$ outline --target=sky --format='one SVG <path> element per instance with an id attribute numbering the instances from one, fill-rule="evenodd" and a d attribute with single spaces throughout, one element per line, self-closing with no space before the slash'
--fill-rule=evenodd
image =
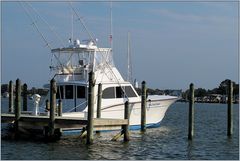
<path id="1" fill-rule="evenodd" d="M 239 23 L 237 2 L 165 2 L 149 2 L 145 1 L 141 2 L 119 2 L 112 2 L 113 53 L 115 64 L 124 78 L 126 78 L 127 72 L 127 39 L 128 31 L 130 34 L 131 46 L 132 68 L 133 78 L 137 79 L 140 84 L 144 79 L 147 83 L 148 87 L 162 89 L 187 89 L 190 83 L 194 83 L 196 88 L 212 89 L 219 86 L 220 82 L 226 79 L 230 79 L 236 82 L 239 82 L 239 73 L 238 28 Z M 50 81 L 50 72 L 49 68 L 51 61 L 51 54 L 49 49 L 34 26 L 33 21 L 37 24 L 39 29 L 53 48 L 61 47 L 61 41 L 57 38 L 60 37 L 64 44 L 68 47 L 68 40 L 71 36 L 72 30 L 74 39 L 90 39 L 83 27 L 78 20 L 76 16 L 73 19 L 73 30 L 72 29 L 72 12 L 68 2 L 29 2 L 30 5 L 43 17 L 47 24 L 32 11 L 30 12 L 34 21 L 29 18 L 23 6 L 26 8 L 26 3 L 14 2 L 1 2 L 1 80 L 2 84 L 7 83 L 11 80 L 21 79 L 23 83 L 27 83 L 29 87 L 41 87 Z M 98 47 L 110 47 L 109 39 L 110 31 L 110 2 L 73 2 L 72 4 L 84 21 L 88 29 L 98 40 Z M 57 34 L 57 36 L 49 29 L 48 24 Z"/>

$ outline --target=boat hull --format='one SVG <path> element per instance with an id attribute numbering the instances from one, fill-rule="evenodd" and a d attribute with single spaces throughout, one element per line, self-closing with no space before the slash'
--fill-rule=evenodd
<path id="1" fill-rule="evenodd" d="M 149 99 L 147 100 L 146 105 L 146 127 L 149 128 L 159 127 L 161 122 L 164 117 L 166 112 L 170 105 L 174 103 L 178 98 L 176 97 L 169 97 L 171 98 L 152 99 L 154 100 Z M 142 102 L 139 101 L 135 102 L 131 102 L 129 103 L 130 113 L 129 126 L 130 124 L 130 130 L 136 130 L 141 128 L 141 103 Z M 124 119 L 124 103 L 119 103 L 121 104 L 118 104 L 102 108 L 101 113 L 101 118 L 109 118 L 120 119 Z M 62 115 L 64 116 L 71 117 L 83 117 L 87 118 L 87 112 L 74 112 L 70 113 L 66 113 Z M 96 117 L 96 111 L 93 116 Z"/>
<path id="2" fill-rule="evenodd" d="M 146 108 L 146 123 L 148 126 L 155 125 L 160 123 L 164 117 L 167 110 L 170 105 L 176 101 L 176 99 L 168 99 L 166 100 L 161 100 L 147 101 Z M 130 116 L 129 125 L 132 126 L 136 127 L 139 125 L 141 125 L 141 102 L 135 102 L 131 103 L 130 101 L 129 105 L 130 111 Z M 124 117 L 124 104 L 120 104 L 122 105 L 116 105 L 106 109 L 103 109 L 101 114 L 102 118 L 112 118 L 123 119 Z"/>

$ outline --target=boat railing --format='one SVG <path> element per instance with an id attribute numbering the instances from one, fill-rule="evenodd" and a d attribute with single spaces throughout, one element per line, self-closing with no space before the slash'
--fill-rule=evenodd
<path id="1" fill-rule="evenodd" d="M 81 103 L 69 110 L 66 112 L 73 112 L 73 110 L 75 110 L 81 106 L 82 105 L 88 102 L 87 100 Z"/>

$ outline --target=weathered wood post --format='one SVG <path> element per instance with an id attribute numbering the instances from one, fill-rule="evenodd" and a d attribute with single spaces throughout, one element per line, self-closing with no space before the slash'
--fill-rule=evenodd
<path id="1" fill-rule="evenodd" d="M 56 91 L 57 93 L 56 86 L 56 81 L 53 79 L 55 78 L 53 78 L 50 83 L 50 112 L 49 127 L 49 135 L 52 136 L 54 135 L 54 131 L 55 129 L 54 125 L 55 121 L 55 117 L 56 101 Z"/>
<path id="2" fill-rule="evenodd" d="M 192 83 L 190 84 L 189 97 L 189 120 L 188 135 L 188 139 L 191 140 L 193 139 L 194 131 L 194 84 Z"/>
<path id="3" fill-rule="evenodd" d="M 49 126 L 45 126 L 44 129 L 43 133 L 46 139 L 48 137 L 49 133 Z M 50 110 L 50 106 L 48 98 L 45 102 L 45 111 L 47 112 L 51 111 Z M 49 114 L 50 113 L 48 113 L 48 114 Z M 50 121 L 49 120 L 49 122 L 50 122 Z"/>
<path id="4" fill-rule="evenodd" d="M 87 139 L 86 144 L 92 144 L 93 140 L 93 119 L 94 115 L 93 117 L 94 111 L 94 73 L 91 71 L 89 74 L 89 79 L 88 96 L 88 115 L 87 132 Z"/>
<path id="5" fill-rule="evenodd" d="M 15 102 L 15 136 L 18 136 L 19 122 L 21 111 L 21 82 L 18 78 L 16 81 L 16 87 Z"/>
<path id="6" fill-rule="evenodd" d="M 129 137 L 129 103 L 127 100 L 125 103 L 124 118 L 124 119 L 128 119 L 128 125 L 123 125 L 124 140 L 126 142 L 130 140 Z"/>
<path id="7" fill-rule="evenodd" d="M 97 107 L 97 118 L 101 118 L 101 108 L 102 94 L 102 85 L 100 82 L 98 85 L 98 92 Z M 101 131 L 97 131 L 95 132 L 99 134 L 100 132 Z"/>
<path id="8" fill-rule="evenodd" d="M 59 99 L 58 102 L 58 116 L 62 116 L 62 100 Z"/>
<path id="9" fill-rule="evenodd" d="M 142 83 L 142 89 L 141 104 L 141 130 L 142 132 L 146 131 L 146 83 L 144 80 Z"/>
<path id="10" fill-rule="evenodd" d="M 46 113 L 48 111 L 50 111 L 50 106 L 48 98 L 45 102 L 45 109 Z"/>
<path id="11" fill-rule="evenodd" d="M 227 132 L 227 136 L 231 136 L 233 133 L 233 109 L 232 105 L 233 99 L 233 84 L 231 80 L 229 80 L 228 83 L 228 103 L 227 101 L 228 105 L 228 115 L 227 113 L 228 119 L 227 123 L 228 125 Z"/>
<path id="12" fill-rule="evenodd" d="M 58 108 L 57 112 L 58 116 L 62 116 L 62 100 L 59 99 L 58 102 Z M 62 134 L 62 129 L 60 128 L 56 129 L 55 130 L 55 137 L 56 135 L 59 139 Z"/>
<path id="13" fill-rule="evenodd" d="M 26 82 L 23 86 L 23 111 L 27 111 L 27 85 Z"/>
<path id="14" fill-rule="evenodd" d="M 8 90 L 9 94 L 9 112 L 12 113 L 14 112 L 13 101 L 13 84 L 12 80 L 10 81 L 9 82 L 9 92 Z"/>

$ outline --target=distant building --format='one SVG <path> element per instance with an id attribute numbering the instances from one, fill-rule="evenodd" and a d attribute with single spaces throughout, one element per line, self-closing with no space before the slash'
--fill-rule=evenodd
<path id="1" fill-rule="evenodd" d="M 218 94 L 212 94 L 208 97 L 210 97 L 210 101 L 213 102 L 219 102 L 220 103 L 222 99 L 222 95 Z"/>

